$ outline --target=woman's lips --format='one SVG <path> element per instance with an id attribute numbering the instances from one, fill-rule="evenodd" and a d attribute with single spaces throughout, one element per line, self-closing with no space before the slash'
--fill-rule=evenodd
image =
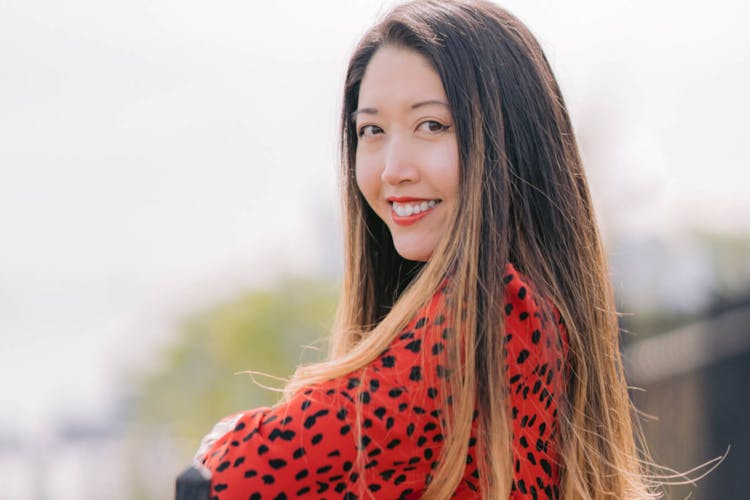
<path id="1" fill-rule="evenodd" d="M 441 200 L 403 197 L 392 197 L 387 199 L 391 205 L 390 215 L 394 223 L 401 226 L 407 226 L 413 224 L 433 211 L 436 206 L 440 203 Z"/>

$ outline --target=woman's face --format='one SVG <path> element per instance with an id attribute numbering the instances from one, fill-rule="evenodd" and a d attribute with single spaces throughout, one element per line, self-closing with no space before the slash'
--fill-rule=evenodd
<path id="1" fill-rule="evenodd" d="M 448 102 L 440 78 L 424 57 L 411 50 L 386 46 L 377 50 L 368 65 L 361 84 L 356 115 L 356 127 L 358 138 L 356 153 L 356 175 L 358 186 L 370 207 L 388 226 L 397 252 L 405 259 L 416 261 L 429 261 L 437 244 L 449 229 L 451 215 L 457 204 L 459 167 L 458 146 Z"/>

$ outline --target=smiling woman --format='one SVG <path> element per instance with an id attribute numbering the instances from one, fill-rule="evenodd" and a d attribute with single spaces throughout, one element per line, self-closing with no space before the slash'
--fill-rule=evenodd
<path id="1" fill-rule="evenodd" d="M 348 65 L 341 122 L 346 269 L 328 362 L 298 368 L 279 405 L 239 413 L 223 420 L 205 439 L 195 459 L 212 472 L 211 493 L 215 499 L 318 497 L 369 498 L 489 498 L 642 499 L 657 496 L 645 473 L 636 443 L 618 346 L 617 315 L 583 169 L 562 95 L 541 49 L 529 30 L 508 12 L 486 1 L 422 1 L 397 6 L 363 36 Z"/>

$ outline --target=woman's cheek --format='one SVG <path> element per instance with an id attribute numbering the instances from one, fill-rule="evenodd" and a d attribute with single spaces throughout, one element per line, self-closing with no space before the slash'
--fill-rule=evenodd
<path id="1" fill-rule="evenodd" d="M 356 180 L 357 185 L 361 193 L 366 197 L 367 195 L 367 183 L 365 179 L 366 174 L 362 165 L 360 161 L 357 161 L 357 165 L 355 170 Z"/>
<path id="2" fill-rule="evenodd" d="M 380 190 L 380 176 L 374 163 L 368 159 L 358 157 L 355 172 L 357 184 L 360 190 L 369 204 L 372 205 L 372 203 L 377 196 Z"/>

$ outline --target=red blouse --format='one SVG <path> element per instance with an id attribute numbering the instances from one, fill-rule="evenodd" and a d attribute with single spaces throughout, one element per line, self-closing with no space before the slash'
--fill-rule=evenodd
<path id="1" fill-rule="evenodd" d="M 363 369 L 298 392 L 291 400 L 272 407 L 246 411 L 223 420 L 206 439 L 196 458 L 212 472 L 211 499 L 368 498 L 419 498 L 429 483 L 444 441 L 441 426 L 441 379 L 447 376 L 443 341 L 452 333 L 444 318 L 444 288 L 440 291 L 382 354 Z M 558 435 L 557 408 L 564 386 L 563 368 L 567 338 L 557 310 L 552 306 L 553 319 L 540 310 L 532 285 L 510 265 L 506 266 L 505 331 L 507 342 L 507 371 L 513 427 L 513 481 L 511 499 L 559 498 Z M 478 498 L 478 472 L 474 453 L 476 440 L 472 432 L 464 475 L 452 498 Z M 360 404 L 361 432 L 357 432 L 355 407 Z M 359 450 L 363 466 L 356 465 Z"/>

